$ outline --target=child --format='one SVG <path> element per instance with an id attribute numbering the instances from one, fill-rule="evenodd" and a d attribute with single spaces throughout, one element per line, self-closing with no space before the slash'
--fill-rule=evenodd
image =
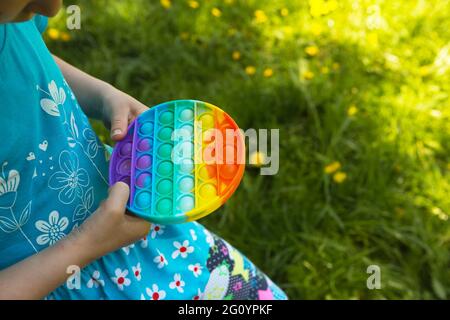
<path id="1" fill-rule="evenodd" d="M 238 251 L 197 223 L 165 226 L 152 224 L 126 213 L 125 207 L 129 194 L 128 186 L 120 182 L 108 189 L 106 152 L 89 124 L 87 116 L 101 118 L 111 125 L 112 138 L 117 141 L 125 137 L 128 123 L 148 108 L 131 97 L 109 85 L 82 72 L 49 53 L 40 35 L 46 27 L 47 20 L 44 16 L 55 16 L 61 5 L 61 0 L 1 0 L 0 5 L 0 122 L 2 146 L 0 152 L 0 298 L 13 299 L 228 299 L 286 299 L 285 294 Z M 67 283 L 68 270 L 76 271 L 76 265 L 81 268 L 79 283 L 75 277 Z"/>

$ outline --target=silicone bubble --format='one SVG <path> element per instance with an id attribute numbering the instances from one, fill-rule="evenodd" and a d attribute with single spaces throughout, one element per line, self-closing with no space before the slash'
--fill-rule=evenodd
<path id="1" fill-rule="evenodd" d="M 189 173 L 193 171 L 194 169 L 194 161 L 191 159 L 182 159 L 180 165 L 180 171 L 184 173 Z"/>
<path id="2" fill-rule="evenodd" d="M 160 180 L 157 184 L 157 192 L 164 195 L 164 194 L 168 194 L 172 192 L 173 184 L 171 180 L 167 179 L 162 179 L 164 180 Z"/>
<path id="3" fill-rule="evenodd" d="M 185 176 L 179 180 L 179 189 L 183 192 L 187 192 L 191 191 L 194 187 L 194 178 L 190 176 Z"/>
<path id="4" fill-rule="evenodd" d="M 138 147 L 137 145 L 138 150 L 142 152 L 149 151 L 151 148 L 151 140 L 147 138 L 144 138 L 138 142 Z"/>
<path id="5" fill-rule="evenodd" d="M 150 206 L 151 202 L 151 194 L 150 192 L 142 191 L 144 192 L 139 192 L 136 197 L 136 205 L 141 208 L 147 208 Z"/>
<path id="6" fill-rule="evenodd" d="M 120 149 L 120 151 L 119 151 L 121 156 L 130 156 L 132 151 L 132 143 L 130 142 L 126 142 L 128 143 L 124 143 L 123 145 Z"/>
<path id="7" fill-rule="evenodd" d="M 194 115 L 194 113 L 192 109 L 185 108 L 187 109 L 183 109 L 180 113 L 180 120 L 184 122 L 191 121 L 193 119 Z"/>
<path id="8" fill-rule="evenodd" d="M 188 211 L 194 208 L 194 198 L 191 196 L 187 195 L 182 197 L 178 200 L 178 205 L 180 209 L 184 211 Z"/>
<path id="9" fill-rule="evenodd" d="M 151 174 L 147 172 L 140 173 L 136 180 L 136 185 L 140 188 L 147 188 L 151 186 Z"/>
<path id="10" fill-rule="evenodd" d="M 140 133 L 144 135 L 149 135 L 153 133 L 153 127 L 154 129 L 153 123 L 149 122 L 147 122 L 143 124 L 142 125 L 140 128 Z"/>
<path id="11" fill-rule="evenodd" d="M 149 155 L 142 155 L 144 156 L 140 156 L 137 160 L 137 168 L 141 169 L 145 169 L 150 167 L 152 159 L 151 158 Z"/>
<path id="12" fill-rule="evenodd" d="M 167 176 L 171 176 L 173 171 L 173 166 L 172 162 L 168 161 L 165 161 L 160 163 L 157 169 L 157 171 L 160 175 Z"/>
<path id="13" fill-rule="evenodd" d="M 245 152 L 244 139 L 236 124 L 231 117 L 219 108 L 205 102 L 190 100 L 178 100 L 161 104 L 151 108 L 138 116 L 130 125 L 124 139 L 117 143 L 113 150 L 110 161 L 110 185 L 120 180 L 130 185 L 130 197 L 126 207 L 129 211 L 153 223 L 167 224 L 180 223 L 196 220 L 215 211 L 234 193 L 242 178 L 244 170 L 244 155 L 237 154 L 238 150 Z M 236 136 L 229 141 L 225 141 L 225 130 L 235 129 Z M 220 134 L 224 137 L 215 136 Z"/>

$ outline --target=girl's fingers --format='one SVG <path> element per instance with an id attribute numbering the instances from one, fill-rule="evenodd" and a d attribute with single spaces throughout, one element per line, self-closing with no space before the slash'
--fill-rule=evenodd
<path id="1" fill-rule="evenodd" d="M 111 121 L 111 138 L 116 141 L 118 141 L 124 138 L 127 132 L 128 120 L 129 112 L 129 108 L 115 108 L 110 121 Z"/>
<path id="2" fill-rule="evenodd" d="M 107 199 L 106 201 L 108 210 L 109 209 L 116 210 L 119 212 L 125 212 L 126 206 L 129 196 L 129 187 L 126 183 L 120 182 L 118 182 L 112 186 L 109 190 L 109 194 Z"/>

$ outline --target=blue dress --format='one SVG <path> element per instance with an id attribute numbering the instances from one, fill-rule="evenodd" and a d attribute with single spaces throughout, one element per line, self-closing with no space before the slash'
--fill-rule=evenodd
<path id="1" fill-rule="evenodd" d="M 75 97 L 41 38 L 41 32 L 46 28 L 47 19 L 37 16 L 29 22 L 0 25 L 0 137 L 2 145 L 0 152 L 0 270 L 9 266 L 48 247 L 64 237 L 91 215 L 106 196 L 108 187 L 108 153 L 95 134 Z M 148 236 L 127 247 L 122 248 L 99 259 L 79 271 L 72 269 L 75 273 L 67 282 L 48 295 L 49 299 L 286 299 L 286 295 L 273 282 L 232 246 L 210 232 L 197 222 L 178 225 L 152 225 Z"/>

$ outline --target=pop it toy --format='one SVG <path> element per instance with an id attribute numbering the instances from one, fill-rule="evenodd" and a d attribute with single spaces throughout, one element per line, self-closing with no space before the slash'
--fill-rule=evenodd
<path id="1" fill-rule="evenodd" d="M 232 194 L 240 183 L 244 171 L 245 149 L 243 135 L 231 117 L 216 106 L 203 102 L 191 100 L 180 100 L 161 104 L 143 113 L 129 125 L 127 136 L 114 147 L 110 162 L 110 185 L 122 180 L 130 186 L 130 196 L 127 206 L 128 210 L 139 216 L 152 222 L 164 224 L 179 223 L 196 220 L 211 213 L 221 206 Z"/>

